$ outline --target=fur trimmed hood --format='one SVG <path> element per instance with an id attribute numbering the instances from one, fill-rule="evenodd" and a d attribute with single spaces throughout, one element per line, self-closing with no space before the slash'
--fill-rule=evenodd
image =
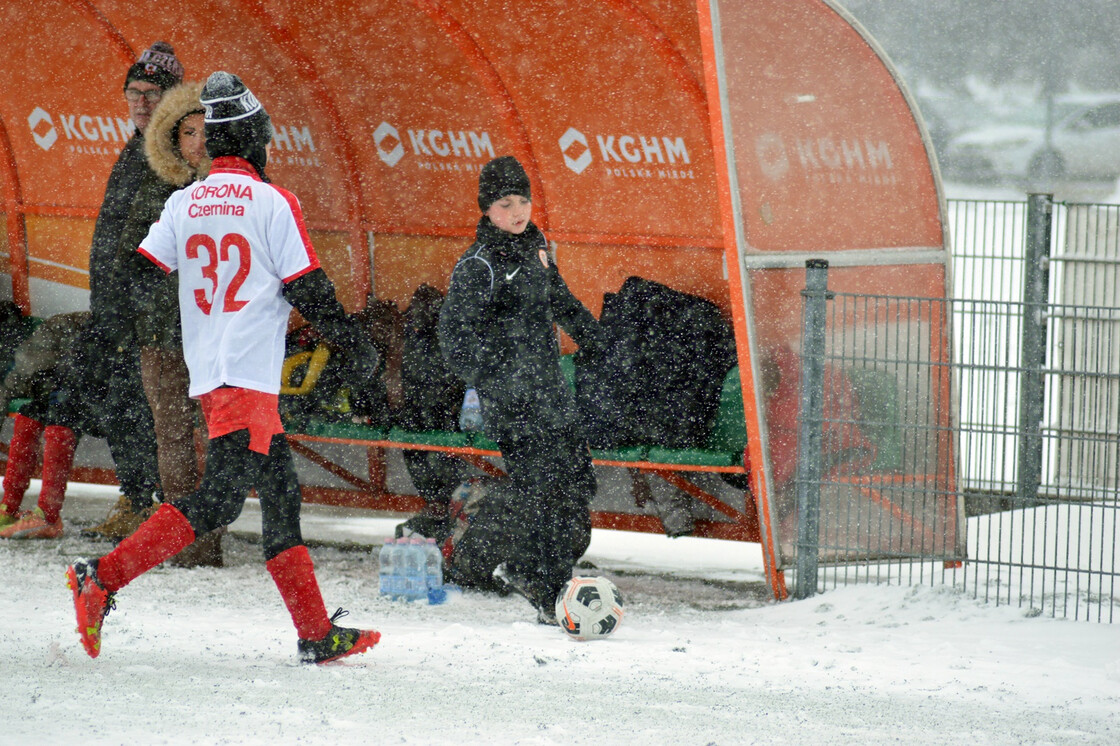
<path id="1" fill-rule="evenodd" d="M 203 113 L 203 108 L 199 100 L 203 86 L 203 82 L 181 84 L 166 91 L 154 112 L 144 134 L 146 157 L 152 168 L 163 181 L 182 187 L 197 179 L 204 178 L 210 167 L 210 157 L 204 158 L 197 174 L 181 156 L 174 138 L 177 133 L 177 126 L 184 117 L 193 112 Z"/>

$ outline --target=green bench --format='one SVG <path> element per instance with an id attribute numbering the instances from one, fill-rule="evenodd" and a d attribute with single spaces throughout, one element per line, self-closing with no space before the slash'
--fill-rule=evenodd
<path id="1" fill-rule="evenodd" d="M 596 462 L 618 462 L 695 468 L 683 470 L 699 470 L 742 471 L 743 455 L 747 440 L 738 366 L 729 371 L 722 384 L 720 403 L 708 442 L 704 448 L 673 449 L 656 446 L 639 445 L 614 449 L 592 449 L 592 455 Z M 411 445 L 435 449 L 462 449 L 498 453 L 498 445 L 480 433 L 437 431 L 416 432 L 397 428 L 386 429 L 345 422 L 328 422 L 313 419 L 294 436 L 401 448 L 406 449 Z M 561 357 L 561 366 L 570 385 L 574 388 L 574 365 L 571 354 Z"/>
<path id="2" fill-rule="evenodd" d="M 746 439 L 743 404 L 739 379 L 739 370 L 737 366 L 729 371 L 723 382 L 719 407 L 708 442 L 704 448 L 675 449 L 641 445 L 612 449 L 592 449 L 592 455 L 596 461 L 638 463 L 651 463 L 699 467 L 733 467 L 742 465 Z M 480 433 L 437 431 L 414 432 L 395 427 L 387 429 L 349 422 L 335 422 L 311 418 L 298 432 L 291 435 L 345 442 L 374 443 L 384 446 L 406 448 L 411 444 L 433 448 L 465 449 L 498 452 L 498 445 Z M 561 357 L 561 367 L 571 387 L 575 390 L 575 367 L 572 354 Z M 8 413 L 15 413 L 29 399 L 14 399 L 9 404 Z M 33 319 L 36 324 L 42 319 Z"/>
<path id="3" fill-rule="evenodd" d="M 443 431 L 413 432 L 398 428 L 379 428 L 356 423 L 312 419 L 297 430 L 289 430 L 288 439 L 294 453 L 345 482 L 346 488 L 302 485 L 304 501 L 403 513 L 414 512 L 424 507 L 419 497 L 393 493 L 386 489 L 384 450 L 432 450 L 450 453 L 492 476 L 502 473 L 489 459 L 500 455 L 497 445 L 481 434 Z M 615 449 L 591 449 L 594 462 L 600 466 L 629 469 L 636 486 L 639 473 L 653 474 L 709 506 L 723 518 L 697 520 L 695 535 L 756 543 L 761 539 L 753 498 L 747 490 L 741 505 L 727 504 L 706 488 L 686 476 L 692 472 L 718 473 L 725 477 L 745 475 L 744 457 L 746 434 L 738 368 L 732 368 L 725 379 L 710 438 L 704 448 L 676 449 L 641 445 Z M 665 531 L 658 517 L 646 511 L 632 512 L 592 511 L 593 524 L 599 528 L 656 533 Z M 316 442 L 366 448 L 368 474 L 357 474 L 331 455 L 308 447 Z M 574 368 L 570 356 L 563 357 L 562 365 L 574 387 Z M 28 399 L 11 400 L 8 412 L 16 412 Z"/>

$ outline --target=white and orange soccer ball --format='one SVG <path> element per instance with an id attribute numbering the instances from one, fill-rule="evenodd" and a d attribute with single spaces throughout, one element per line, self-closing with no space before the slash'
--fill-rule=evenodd
<path id="1" fill-rule="evenodd" d="M 613 582 L 605 577 L 574 577 L 565 584 L 556 602 L 556 616 L 562 630 L 573 639 L 584 641 L 606 638 L 618 629 L 624 616 L 624 608 L 621 594 Z"/>

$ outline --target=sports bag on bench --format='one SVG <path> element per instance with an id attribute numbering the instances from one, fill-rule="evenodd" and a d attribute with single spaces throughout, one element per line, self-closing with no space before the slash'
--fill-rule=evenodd
<path id="1" fill-rule="evenodd" d="M 629 277 L 616 294 L 605 294 L 600 324 L 607 342 L 607 352 L 593 359 L 576 353 L 576 381 L 581 411 L 592 448 L 613 448 L 644 444 L 675 448 L 694 448 L 706 445 L 718 407 L 722 381 L 736 360 L 732 329 L 714 303 L 643 278 Z"/>

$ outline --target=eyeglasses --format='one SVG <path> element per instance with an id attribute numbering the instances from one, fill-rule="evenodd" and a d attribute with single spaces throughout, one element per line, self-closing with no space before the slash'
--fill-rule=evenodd
<path id="1" fill-rule="evenodd" d="M 125 88 L 124 93 L 126 100 L 132 103 L 139 102 L 141 98 L 145 98 L 148 103 L 153 104 L 158 103 L 161 99 L 163 94 L 163 90 L 158 88 L 143 91 L 133 88 Z"/>

